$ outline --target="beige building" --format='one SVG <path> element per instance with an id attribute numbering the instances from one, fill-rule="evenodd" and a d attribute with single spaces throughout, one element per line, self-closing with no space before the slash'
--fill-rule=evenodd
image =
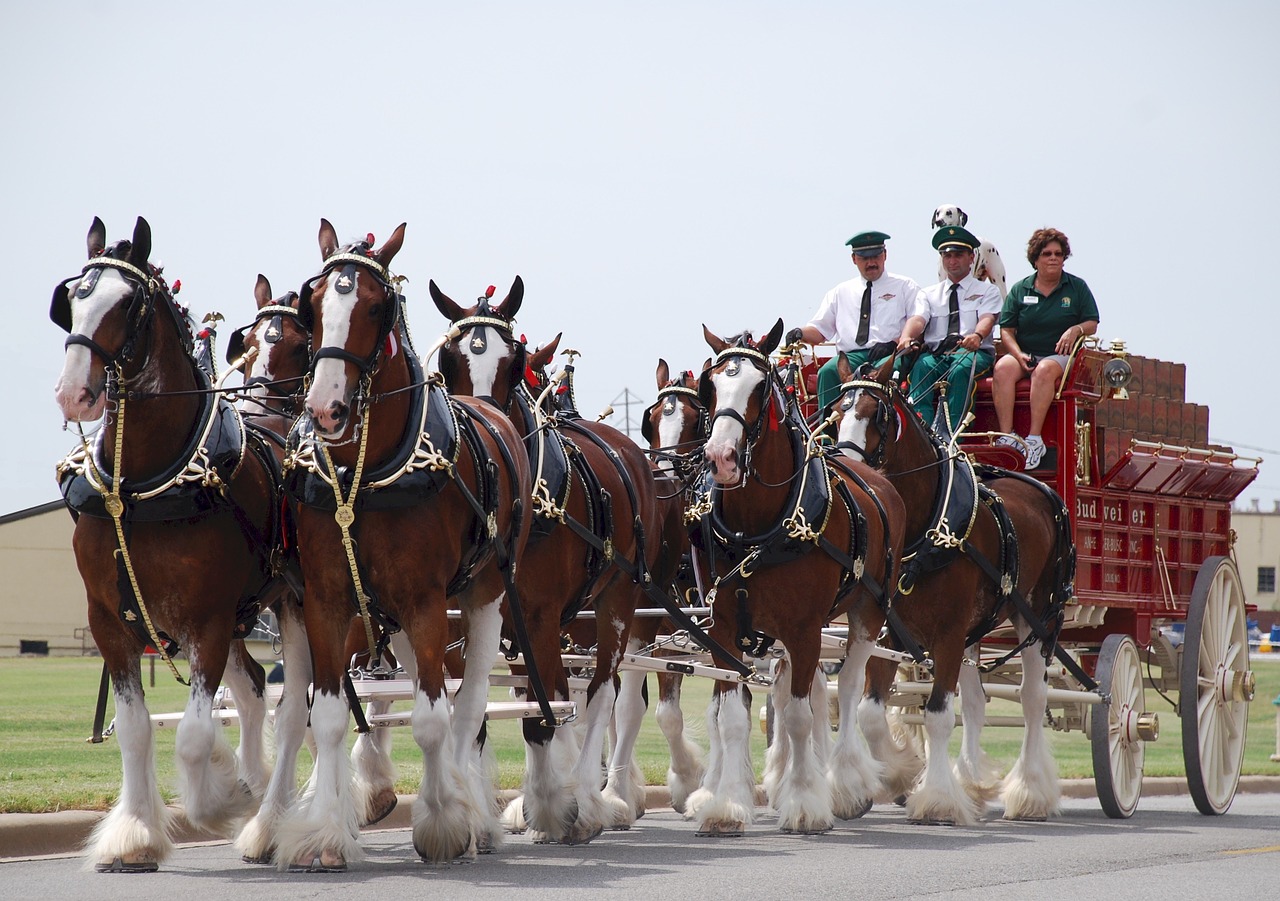
<path id="1" fill-rule="evenodd" d="M 0 655 L 11 656 L 25 651 L 63 655 L 84 653 L 94 648 L 88 630 L 86 597 L 72 550 L 73 521 L 62 502 L 58 501 L 0 516 L 0 584 Z"/>
<path id="2" fill-rule="evenodd" d="M 1232 511 L 1232 527 L 1237 535 L 1235 550 L 1243 587 L 1248 604 L 1257 605 L 1259 622 L 1267 627 L 1280 621 L 1280 595 L 1277 591 L 1277 574 L 1280 570 L 1280 501 L 1275 501 L 1272 510 L 1263 510 L 1256 499 Z"/>

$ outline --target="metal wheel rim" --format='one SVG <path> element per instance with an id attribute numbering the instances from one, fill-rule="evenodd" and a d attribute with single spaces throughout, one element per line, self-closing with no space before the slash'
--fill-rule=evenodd
<path id="1" fill-rule="evenodd" d="M 1194 586 L 1185 632 L 1180 683 L 1179 709 L 1182 723 L 1184 757 L 1190 793 L 1199 811 L 1208 815 L 1224 814 L 1234 800 L 1244 755 L 1248 701 L 1224 699 L 1220 686 L 1232 673 L 1249 671 L 1246 613 L 1243 592 L 1236 566 L 1223 556 L 1205 560 Z"/>
<path id="2" fill-rule="evenodd" d="M 1136 809 L 1141 793 L 1145 759 L 1145 743 L 1126 728 L 1145 711 L 1145 696 L 1140 656 L 1135 641 L 1127 635 L 1110 635 L 1104 642 L 1100 652 L 1097 673 L 1100 689 L 1110 695 L 1110 705 L 1095 705 L 1091 712 L 1091 732 L 1095 778 L 1100 803 L 1105 813 L 1111 818 L 1128 818 Z"/>

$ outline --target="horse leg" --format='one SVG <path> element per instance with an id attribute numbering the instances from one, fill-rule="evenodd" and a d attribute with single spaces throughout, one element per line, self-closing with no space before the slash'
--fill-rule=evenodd
<path id="1" fill-rule="evenodd" d="M 307 691 L 311 681 L 311 660 L 300 610 L 295 600 L 287 597 L 276 609 L 281 635 L 284 670 L 284 684 L 274 720 L 276 756 L 275 766 L 258 811 L 237 837 L 236 846 L 246 863 L 271 863 L 274 858 L 276 833 L 280 822 L 296 796 L 297 757 L 307 730 Z"/>
<path id="2" fill-rule="evenodd" d="M 1022 650 L 1021 656 L 1023 671 L 1021 686 L 1022 709 L 1025 728 L 1020 754 L 1005 781 L 1001 796 L 1005 806 L 1004 819 L 1041 821 L 1058 814 L 1060 809 L 1060 790 L 1056 766 L 1044 728 L 1045 713 L 1047 708 L 1047 666 L 1038 642 Z M 1015 625 L 1019 639 L 1024 641 L 1030 630 L 1020 622 Z"/>
<path id="3" fill-rule="evenodd" d="M 774 672 L 774 679 L 769 692 L 769 699 L 771 703 L 773 728 L 772 740 L 766 751 L 762 782 L 769 805 L 777 810 L 779 785 L 791 762 L 791 740 L 788 731 L 779 727 L 783 715 L 791 697 L 792 668 L 789 657 L 785 656 L 777 660 Z"/>
<path id="4" fill-rule="evenodd" d="M 477 644 L 469 653 L 476 665 L 469 660 L 464 668 L 462 684 L 452 706 L 445 690 L 443 657 L 448 633 L 443 585 L 423 593 L 434 600 L 416 615 L 412 624 L 404 623 L 414 645 L 418 668 L 411 722 L 413 735 L 422 752 L 422 781 L 411 811 L 413 846 L 422 859 L 436 865 L 461 857 L 473 858 L 477 852 L 476 832 L 481 812 L 476 809 L 476 796 L 459 761 L 459 737 L 468 742 L 473 740 L 483 719 L 489 671 L 496 656 L 500 626 L 495 628 L 501 592 L 493 591 L 488 602 L 477 603 L 463 629 L 474 629 L 474 634 L 463 633 Z M 477 598 L 488 585 L 486 579 L 469 589 L 464 597 Z"/>
<path id="5" fill-rule="evenodd" d="M 395 785 L 397 771 L 391 757 L 392 729 L 372 728 L 368 732 L 358 735 L 350 753 L 353 770 L 353 793 L 363 826 L 379 822 L 392 812 L 398 803 Z M 401 630 L 390 638 L 392 652 L 405 669 L 408 679 L 417 679 L 412 645 Z M 389 712 L 392 701 L 377 699 L 369 702 L 366 716 L 371 718 Z M 363 638 L 363 628 L 358 630 Z"/>
<path id="6" fill-rule="evenodd" d="M 223 678 L 232 692 L 239 721 L 239 742 L 236 750 L 239 778 L 249 789 L 255 801 L 260 801 L 270 780 L 271 767 L 266 754 L 264 729 L 266 720 L 265 675 L 263 668 L 249 653 L 243 641 L 233 641 L 227 669 Z"/>
<path id="7" fill-rule="evenodd" d="M 614 736 L 607 779 L 603 792 L 604 801 L 609 812 L 606 821 L 608 828 L 625 829 L 645 814 L 645 784 L 643 774 L 635 760 L 634 748 L 647 707 L 646 688 L 647 672 L 629 669 L 620 673 L 620 687 L 612 718 Z M 627 647 L 633 654 L 640 649 L 642 642 L 632 637 Z"/>
<path id="8" fill-rule="evenodd" d="M 677 812 L 684 813 L 688 796 L 700 783 L 706 770 L 702 749 L 689 738 L 685 730 L 683 713 L 680 706 L 682 677 L 678 675 L 659 673 L 657 677 L 659 696 L 655 718 L 668 744 L 671 761 L 667 775 L 667 780 L 672 806 Z"/>
<path id="9" fill-rule="evenodd" d="M 111 676 L 115 710 L 115 736 L 120 748 L 123 778 L 119 798 L 107 816 L 100 821 L 87 842 L 87 860 L 100 872 L 152 872 L 172 853 L 170 814 L 161 797 L 156 777 L 153 729 L 145 703 L 137 651 L 128 647 L 129 639 L 110 635 L 121 630 L 114 618 L 94 616 L 96 607 L 90 606 L 90 621 Z"/>
<path id="10" fill-rule="evenodd" d="M 792 747 L 791 764 L 784 770 L 777 789 L 778 799 L 775 805 L 779 814 L 779 829 L 786 833 L 818 834 L 830 830 L 834 822 L 831 800 L 831 788 L 824 777 L 818 750 L 817 729 L 820 725 L 829 734 L 829 716 L 825 690 L 816 689 L 817 679 L 824 678 L 818 667 L 818 643 L 813 640 L 812 645 L 792 650 L 792 675 L 789 698 L 780 714 L 775 714 L 775 733 L 785 732 Z M 821 703 L 821 709 L 815 709 L 813 703 L 815 698 Z"/>
<path id="11" fill-rule="evenodd" d="M 493 767 L 486 765 L 485 716 L 488 700 L 489 678 L 499 654 L 502 624 L 500 595 L 496 602 L 469 612 L 466 617 L 466 648 L 463 662 L 462 683 L 454 699 L 454 720 L 453 729 L 455 761 L 464 774 L 475 814 L 473 828 L 477 853 L 492 853 L 501 843 L 501 830 L 497 819 L 498 799 Z"/>
<path id="12" fill-rule="evenodd" d="M 191 668 L 189 699 L 176 733 L 175 746 L 179 787 L 187 818 L 194 826 L 224 837 L 232 837 L 241 823 L 253 814 L 254 799 L 249 787 L 239 779 L 235 755 L 222 730 L 212 717 L 213 697 L 224 671 L 231 639 L 220 634 L 224 624 L 216 622 L 208 626 L 201 642 L 189 639 L 186 650 Z"/>
<path id="13" fill-rule="evenodd" d="M 310 712 L 311 731 L 315 744 L 315 767 L 307 789 L 279 824 L 276 861 L 280 870 L 301 870 L 311 872 L 337 872 L 345 870 L 349 861 L 360 860 L 363 854 L 359 841 L 359 821 L 350 786 L 350 768 L 345 746 L 349 725 L 349 706 L 340 682 L 346 665 L 344 654 L 346 592 L 341 590 L 328 606 L 310 584 L 305 609 L 316 686 Z"/>
<path id="14" fill-rule="evenodd" d="M 961 654 L 952 646 L 935 648 L 934 685 L 924 709 L 924 725 L 927 747 L 925 772 L 915 792 L 908 797 L 906 808 L 908 822 L 941 825 L 971 825 L 977 818 L 976 806 L 960 785 L 953 772 L 948 749 L 949 741 L 955 726 L 954 698 Z"/>
<path id="15" fill-rule="evenodd" d="M 699 820 L 698 834 L 710 836 L 739 836 L 754 819 L 755 791 L 755 778 L 750 755 L 751 695 L 745 684 L 716 681 L 708 714 L 708 726 L 712 748 L 712 763 L 703 782 L 708 794 L 695 805 L 692 796 L 689 805 Z"/>
<path id="16" fill-rule="evenodd" d="M 985 720 L 986 697 L 977 665 L 977 649 L 971 647 L 966 653 L 967 662 L 961 666 L 959 681 L 962 718 L 962 735 L 961 752 L 955 765 L 957 778 L 968 795 L 982 807 L 997 796 L 999 791 L 1000 775 L 996 766 L 982 748 L 980 742 Z"/>
<path id="17" fill-rule="evenodd" d="M 578 755 L 578 744 L 574 728 L 544 723 L 539 715 L 521 720 L 526 750 L 526 762 L 522 795 L 509 803 L 499 818 L 503 828 L 511 832 L 530 830 L 534 843 L 560 842 L 574 819 L 572 770 Z M 527 630 L 540 676 L 549 695 L 555 700 L 568 700 L 570 695 L 559 646 L 559 605 L 527 593 L 523 595 Z M 532 687 L 525 694 L 526 699 L 533 699 Z"/>
<path id="18" fill-rule="evenodd" d="M 895 662 L 872 656 L 867 666 L 867 687 L 858 709 L 858 721 L 872 755 L 883 766 L 882 787 L 876 800 L 894 800 L 911 793 L 925 762 L 905 736 L 895 736 L 888 717 L 887 702 L 897 670 Z"/>
<path id="19" fill-rule="evenodd" d="M 837 679 L 839 710 L 839 728 L 829 762 L 828 779 L 831 786 L 833 812 L 836 817 L 847 820 L 861 817 L 869 810 L 881 784 L 882 768 L 870 753 L 859 725 L 860 717 L 859 704 L 866 682 L 866 671 L 873 647 L 873 641 L 864 627 L 851 619 L 847 654 Z"/>

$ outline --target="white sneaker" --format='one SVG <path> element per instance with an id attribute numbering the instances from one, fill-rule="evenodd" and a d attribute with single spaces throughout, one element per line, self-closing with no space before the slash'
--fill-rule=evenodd
<path id="1" fill-rule="evenodd" d="M 1037 435 L 1031 435 L 1026 438 L 1026 470 L 1033 470 L 1038 468 L 1046 451 L 1046 447 L 1041 437 Z"/>

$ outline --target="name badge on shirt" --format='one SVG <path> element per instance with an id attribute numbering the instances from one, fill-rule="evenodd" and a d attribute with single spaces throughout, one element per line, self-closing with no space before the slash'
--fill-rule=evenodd
<path id="1" fill-rule="evenodd" d="M 1025 305 L 1031 305 L 1038 304 L 1040 298 L 1036 295 L 1029 294 L 1023 296 L 1022 303 Z"/>

